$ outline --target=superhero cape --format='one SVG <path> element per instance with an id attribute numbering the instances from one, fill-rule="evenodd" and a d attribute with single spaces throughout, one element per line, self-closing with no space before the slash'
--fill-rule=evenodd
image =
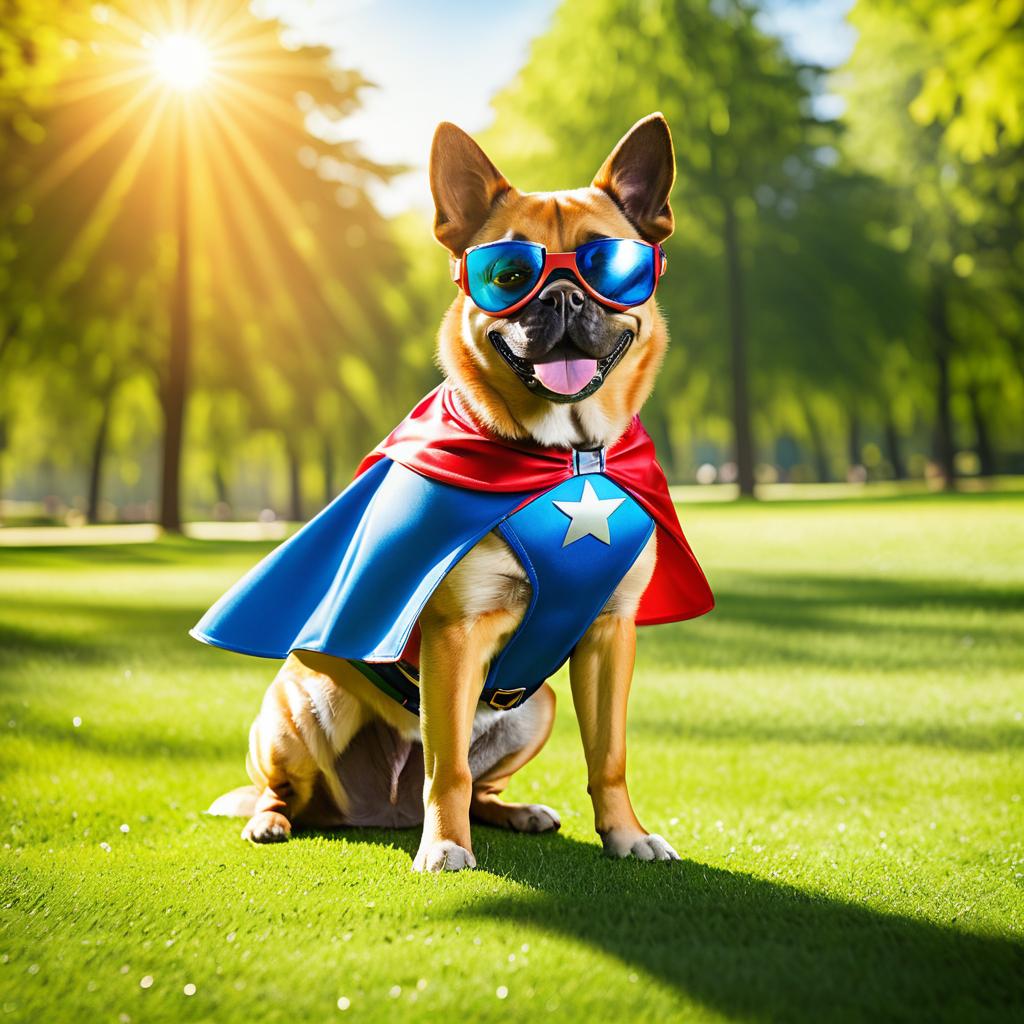
<path id="1" fill-rule="evenodd" d="M 573 449 L 551 448 L 503 440 L 485 432 L 475 424 L 453 390 L 444 383 L 427 395 L 381 444 L 362 461 L 357 476 L 385 457 L 425 476 L 474 491 L 539 493 L 574 475 L 574 460 L 580 458 Z M 636 415 L 623 436 L 603 456 L 603 472 L 637 500 L 654 519 L 658 535 L 657 564 L 653 578 L 643 596 L 637 616 L 637 625 L 650 625 L 690 619 L 705 614 L 714 607 L 714 599 L 706 579 L 682 531 L 663 471 L 656 460 L 654 444 Z"/>
<path id="2" fill-rule="evenodd" d="M 639 605 L 637 624 L 677 621 L 703 614 L 714 606 L 710 589 L 682 533 L 651 440 L 636 416 L 622 438 L 610 449 L 591 452 L 550 448 L 501 440 L 482 431 L 463 408 L 455 392 L 444 383 L 424 398 L 403 422 L 363 460 L 351 485 L 317 516 L 263 560 L 214 605 L 191 632 L 195 639 L 244 654 L 281 659 L 294 650 L 314 650 L 347 659 L 413 711 L 418 707 L 416 619 L 436 586 L 457 561 L 488 532 L 498 526 L 526 566 L 534 588 L 538 580 L 510 525 L 544 504 L 533 500 L 582 474 L 597 485 L 602 499 L 621 495 L 635 511 L 615 521 L 633 525 L 632 548 L 621 553 L 607 592 L 585 582 L 577 590 L 567 589 L 558 566 L 548 573 L 548 600 L 529 632 L 527 619 L 492 668 L 483 692 L 495 707 L 514 707 L 543 683 L 543 676 L 506 689 L 498 663 L 511 673 L 529 671 L 530 657 L 547 673 L 560 665 L 655 528 L 659 536 L 656 569 Z M 595 541 L 591 557 L 576 562 L 583 578 L 593 559 L 606 558 L 605 545 Z M 561 631 L 549 627 L 561 619 Z"/>

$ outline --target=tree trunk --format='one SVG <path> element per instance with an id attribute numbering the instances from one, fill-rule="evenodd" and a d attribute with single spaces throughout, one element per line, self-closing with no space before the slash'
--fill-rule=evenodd
<path id="1" fill-rule="evenodd" d="M 674 455 L 674 451 L 669 433 L 667 419 L 662 410 L 651 409 L 649 416 L 645 416 L 645 425 L 654 442 L 658 460 L 662 467 L 669 482 L 674 484 L 678 480 Z"/>
<path id="2" fill-rule="evenodd" d="M 854 409 L 849 414 L 848 455 L 848 463 L 851 470 L 861 465 L 861 425 L 859 415 Z"/>
<path id="3" fill-rule="evenodd" d="M 892 467 L 894 480 L 907 480 L 907 474 L 905 464 L 903 460 L 897 428 L 891 414 L 887 412 L 885 422 L 885 438 L 888 457 Z"/>
<path id="4" fill-rule="evenodd" d="M 935 457 L 947 489 L 953 487 L 955 480 L 955 456 L 951 409 L 951 393 L 949 377 L 949 358 L 946 350 L 941 350 L 936 353 L 936 363 L 938 374 L 938 383 L 936 395 Z"/>
<path id="5" fill-rule="evenodd" d="M 983 477 L 989 477 L 994 476 L 996 472 L 995 459 L 988 425 L 981 407 L 979 392 L 977 386 L 972 386 L 968 393 L 970 402 L 971 416 L 975 434 L 976 450 L 979 460 L 979 474 Z"/>
<path id="6" fill-rule="evenodd" d="M 818 423 L 809 407 L 804 406 L 804 414 L 810 436 L 813 456 L 817 478 L 819 482 L 825 483 L 832 482 L 828 454 Z"/>
<path id="7" fill-rule="evenodd" d="M 324 492 L 324 504 L 328 504 L 335 498 L 334 467 L 334 453 L 329 437 L 325 436 L 323 442 L 322 458 L 323 462 Z"/>
<path id="8" fill-rule="evenodd" d="M 221 459 L 215 456 L 212 472 L 212 477 L 215 490 L 217 504 L 228 510 L 229 514 L 229 518 L 233 518 L 230 512 L 231 508 L 230 496 L 224 474 Z"/>
<path id="9" fill-rule="evenodd" d="M 7 422 L 4 416 L 0 414 L 0 472 L 3 468 L 3 457 L 7 447 Z M 0 476 L 0 524 L 3 524 L 4 481 L 2 476 Z"/>
<path id="10" fill-rule="evenodd" d="M 8 321 L 0 338 L 0 361 L 12 343 L 20 327 L 22 315 L 20 312 Z M 7 447 L 7 420 L 0 415 L 0 469 L 2 469 L 2 459 Z M 4 488 L 2 477 L 0 479 L 0 524 L 3 520 L 2 512 Z"/>
<path id="11" fill-rule="evenodd" d="M 86 521 L 91 524 L 99 523 L 99 511 L 102 489 L 102 471 L 107 445 L 115 384 L 111 381 L 104 390 L 100 420 L 94 438 L 90 463 L 87 496 Z"/>
<path id="12" fill-rule="evenodd" d="M 20 328 L 23 314 L 19 312 L 8 321 L 2 334 L 0 334 L 0 360 L 3 357 L 9 345 L 12 343 Z"/>
<path id="13" fill-rule="evenodd" d="M 932 286 L 929 301 L 929 316 L 937 373 L 935 437 L 935 457 L 943 478 L 944 486 L 948 489 L 953 487 L 956 479 L 955 458 L 951 404 L 950 361 L 952 346 L 952 336 L 948 325 L 945 287 L 936 281 Z"/>
<path id="14" fill-rule="evenodd" d="M 289 446 L 288 451 L 290 502 L 289 517 L 292 521 L 299 522 L 303 521 L 302 506 L 301 479 L 301 460 L 295 450 Z"/>
<path id="15" fill-rule="evenodd" d="M 723 202 L 724 223 L 723 227 L 727 269 L 727 285 L 732 387 L 732 406 L 736 464 L 740 495 L 754 496 L 754 457 L 749 400 L 747 354 L 747 343 L 739 230 L 733 201 L 726 198 Z"/>
<path id="16" fill-rule="evenodd" d="M 186 127 L 183 113 L 179 112 L 177 124 L 176 197 L 176 223 L 178 247 L 176 273 L 171 303 L 171 317 L 167 371 L 161 391 L 164 422 L 160 524 L 167 532 L 181 533 L 180 475 L 182 454 L 185 402 L 188 384 L 190 337 L 190 302 L 189 285 L 190 265 L 188 203 L 189 199 Z"/>

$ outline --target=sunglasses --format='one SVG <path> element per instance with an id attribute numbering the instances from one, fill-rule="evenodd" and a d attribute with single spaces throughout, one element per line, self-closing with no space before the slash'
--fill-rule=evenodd
<path id="1" fill-rule="evenodd" d="M 661 246 L 636 239 L 601 238 L 591 241 L 568 253 L 550 253 L 539 243 L 515 240 L 493 242 L 471 247 L 454 264 L 452 278 L 480 309 L 492 315 L 509 315 L 521 309 L 537 295 L 554 270 L 569 271 L 597 302 L 620 311 L 643 304 L 654 294 L 658 280 L 667 268 L 667 257 Z"/>

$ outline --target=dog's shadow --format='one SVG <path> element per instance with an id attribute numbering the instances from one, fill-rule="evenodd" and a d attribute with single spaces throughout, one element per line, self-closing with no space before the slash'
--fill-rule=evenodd
<path id="1" fill-rule="evenodd" d="M 480 900 L 458 914 L 507 923 L 510 933 L 524 926 L 589 944 L 724 1015 L 758 1020 L 812 1022 L 828 1020 L 1009 1020 L 1024 1007 L 1024 942 L 1016 938 L 975 935 L 948 924 L 913 918 L 803 891 L 789 885 L 688 860 L 659 864 L 607 860 L 597 846 L 560 835 L 522 836 L 474 825 L 474 846 L 481 868 L 529 889 L 529 893 Z M 383 842 L 415 854 L 419 831 L 344 830 L 349 841 Z"/>

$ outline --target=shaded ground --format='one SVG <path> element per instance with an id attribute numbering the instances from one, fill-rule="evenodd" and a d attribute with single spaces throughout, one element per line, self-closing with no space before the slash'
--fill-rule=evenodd
<path id="1" fill-rule="evenodd" d="M 559 836 L 523 837 L 477 827 L 473 839 L 482 871 L 425 879 L 408 872 L 416 834 L 371 831 L 304 836 L 286 846 L 262 849 L 238 841 L 239 824 L 200 816 L 213 796 L 243 781 L 246 732 L 274 665 L 201 647 L 184 634 L 208 603 L 270 545 L 208 541 L 0 551 L 0 797 L 5 833 L 0 858 L 0 1009 L 12 1020 L 321 1020 L 340 1015 L 371 1019 L 525 1020 L 540 1016 L 601 1020 L 1007 1020 L 1024 1005 L 1024 497 L 1008 494 L 758 507 L 709 505 L 685 510 L 683 523 L 719 594 L 718 610 L 701 621 L 643 630 L 631 717 L 631 785 L 642 821 L 669 837 L 685 860 L 674 866 L 607 862 L 593 840 L 580 751 L 564 678 L 555 681 L 562 703 L 553 741 L 510 793 L 551 803 L 564 813 Z"/>

